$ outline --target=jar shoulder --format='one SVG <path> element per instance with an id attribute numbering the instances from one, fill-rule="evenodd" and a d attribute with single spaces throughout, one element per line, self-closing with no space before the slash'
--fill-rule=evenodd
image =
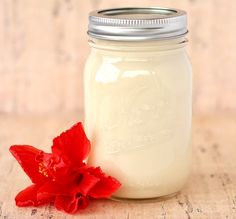
<path id="1" fill-rule="evenodd" d="M 179 51 L 168 51 L 164 53 L 148 53 L 144 54 L 124 53 L 106 53 L 104 54 L 99 52 L 93 51 L 90 54 L 86 62 L 85 69 L 85 78 L 89 78 L 95 80 L 97 82 L 106 83 L 124 79 L 126 78 L 147 77 L 155 77 L 155 75 L 159 77 L 164 74 L 168 75 L 171 74 L 173 78 L 180 77 L 188 77 L 190 80 L 192 71 L 191 64 L 187 54 L 183 49 Z"/>

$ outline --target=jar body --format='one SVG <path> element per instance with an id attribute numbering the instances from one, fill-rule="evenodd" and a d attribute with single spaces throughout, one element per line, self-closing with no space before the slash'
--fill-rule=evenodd
<path id="1" fill-rule="evenodd" d="M 98 41 L 92 44 L 92 50 L 86 64 L 84 77 L 85 99 L 85 129 L 92 145 L 91 153 L 88 163 L 95 166 L 100 166 L 109 174 L 117 178 L 122 184 L 121 188 L 115 193 L 115 197 L 138 199 L 161 197 L 177 192 L 185 183 L 189 172 L 191 156 L 190 138 L 191 134 L 192 100 L 192 76 L 190 63 L 183 45 L 179 46 L 177 41 L 172 42 L 126 43 L 113 43 L 102 41 Z"/>

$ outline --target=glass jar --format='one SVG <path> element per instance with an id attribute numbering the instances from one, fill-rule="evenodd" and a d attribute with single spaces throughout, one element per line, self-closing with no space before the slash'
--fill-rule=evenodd
<path id="1" fill-rule="evenodd" d="M 104 171 L 117 178 L 123 185 L 114 196 L 118 198 L 133 199 L 145 199 L 166 196 L 177 193 L 183 186 L 189 174 L 191 155 L 190 139 L 191 133 L 192 99 L 192 80 L 191 65 L 185 50 L 186 42 L 186 13 L 182 10 L 163 8 L 119 8 L 92 12 L 90 16 L 89 31 L 89 43 L 92 49 L 86 64 L 84 77 L 85 99 L 85 129 L 92 145 L 92 149 L 88 163 L 95 166 L 101 166 Z"/>

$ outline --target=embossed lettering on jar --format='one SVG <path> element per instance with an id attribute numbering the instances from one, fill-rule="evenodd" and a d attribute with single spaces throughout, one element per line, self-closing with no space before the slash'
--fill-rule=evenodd
<path id="1" fill-rule="evenodd" d="M 85 129 L 92 143 L 92 152 L 88 162 L 93 165 L 101 165 L 105 171 L 119 179 L 123 185 L 115 195 L 116 198 L 142 199 L 160 197 L 174 194 L 180 190 L 186 182 L 189 173 L 191 156 L 190 138 L 191 134 L 192 90 L 192 79 L 191 66 L 185 50 L 187 29 L 186 24 L 186 13 L 182 10 L 163 8 L 119 8 L 91 12 L 89 26 L 89 43 L 92 49 L 86 64 L 84 77 L 85 97 Z"/>

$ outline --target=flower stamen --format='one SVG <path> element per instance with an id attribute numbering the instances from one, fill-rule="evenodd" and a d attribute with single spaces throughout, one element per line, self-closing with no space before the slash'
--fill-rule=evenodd
<path id="1" fill-rule="evenodd" d="M 39 173 L 41 173 L 43 176 L 48 177 L 49 176 L 47 170 L 47 168 L 42 164 L 44 163 L 39 163 L 39 171 L 38 169 Z"/>

